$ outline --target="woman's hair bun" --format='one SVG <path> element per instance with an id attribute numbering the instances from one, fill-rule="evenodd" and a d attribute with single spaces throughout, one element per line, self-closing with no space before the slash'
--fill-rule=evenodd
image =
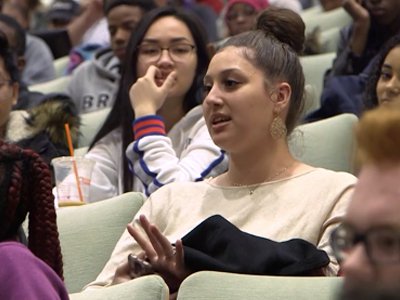
<path id="1" fill-rule="evenodd" d="M 297 54 L 301 55 L 304 49 L 305 37 L 305 25 L 300 15 L 290 9 L 270 7 L 261 12 L 257 20 L 256 29 L 263 31 L 267 35 L 271 35 L 281 42 L 289 45 Z"/>

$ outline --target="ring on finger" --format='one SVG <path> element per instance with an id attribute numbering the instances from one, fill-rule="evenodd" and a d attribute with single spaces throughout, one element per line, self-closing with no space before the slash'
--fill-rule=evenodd
<path id="1" fill-rule="evenodd" d="M 169 256 L 167 257 L 170 258 L 171 258 L 175 256 L 176 254 L 176 249 L 174 246 L 171 250 L 171 252 Z"/>

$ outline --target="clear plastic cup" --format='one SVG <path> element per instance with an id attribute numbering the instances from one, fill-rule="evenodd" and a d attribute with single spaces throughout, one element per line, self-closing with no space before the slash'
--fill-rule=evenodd
<path id="1" fill-rule="evenodd" d="M 63 157 L 53 158 L 52 163 L 54 169 L 56 188 L 56 199 L 57 201 L 56 206 L 60 206 L 81 205 L 89 202 L 89 194 L 91 177 L 95 161 L 84 157 L 64 156 Z"/>

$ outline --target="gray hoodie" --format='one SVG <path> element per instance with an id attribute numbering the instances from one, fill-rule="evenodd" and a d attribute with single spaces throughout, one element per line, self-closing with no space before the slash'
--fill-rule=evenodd
<path id="1" fill-rule="evenodd" d="M 83 63 L 73 71 L 71 80 L 67 88 L 67 94 L 73 99 L 80 114 L 94 111 L 113 106 L 119 83 L 120 77 L 120 64 L 119 59 L 115 56 L 110 48 L 100 50 L 94 57 L 93 60 L 87 61 Z"/>

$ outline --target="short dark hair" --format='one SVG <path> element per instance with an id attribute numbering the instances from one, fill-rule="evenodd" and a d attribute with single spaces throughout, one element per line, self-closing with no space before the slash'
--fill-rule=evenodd
<path id="1" fill-rule="evenodd" d="M 152 0 L 104 0 L 103 8 L 104 14 L 106 17 L 108 15 L 111 9 L 117 6 L 123 5 L 136 6 L 140 7 L 143 11 L 147 12 L 157 7 L 154 1 Z"/>
<path id="2" fill-rule="evenodd" d="M 22 56 L 25 54 L 26 44 L 26 33 L 25 31 L 17 21 L 13 18 L 7 15 L 0 13 L 0 22 L 4 23 L 5 24 L 14 31 L 14 38 L 16 42 L 16 44 L 15 45 L 11 45 L 9 40 L 9 45 L 11 49 L 15 51 L 18 55 L 18 56 Z"/>
<path id="3" fill-rule="evenodd" d="M 134 140 L 131 124 L 135 118 L 130 102 L 129 95 L 130 86 L 138 79 L 137 71 L 138 55 L 138 48 L 151 25 L 159 19 L 165 17 L 172 16 L 183 22 L 187 26 L 193 37 L 196 48 L 196 54 L 198 59 L 195 76 L 192 84 L 184 98 L 183 109 L 187 112 L 195 106 L 200 104 L 202 100 L 202 96 L 203 78 L 206 72 L 209 62 L 209 57 L 207 47 L 208 42 L 206 33 L 200 22 L 195 15 L 176 7 L 167 6 L 156 9 L 148 13 L 146 17 L 142 18 L 136 29 L 132 34 L 126 50 L 126 62 L 123 69 L 118 91 L 113 107 L 104 124 L 94 139 L 90 147 L 110 132 L 118 127 L 122 128 L 122 153 L 124 172 L 124 191 L 130 191 L 133 183 L 132 174 L 128 168 L 128 163 L 125 154 L 125 150 L 129 143 Z"/>
<path id="4" fill-rule="evenodd" d="M 0 57 L 3 59 L 5 68 L 9 75 L 12 82 L 19 82 L 20 78 L 19 75 L 19 71 L 16 62 L 16 58 L 14 54 L 13 55 L 12 50 L 9 46 L 9 44 L 6 36 L 1 30 L 0 33 Z"/>

